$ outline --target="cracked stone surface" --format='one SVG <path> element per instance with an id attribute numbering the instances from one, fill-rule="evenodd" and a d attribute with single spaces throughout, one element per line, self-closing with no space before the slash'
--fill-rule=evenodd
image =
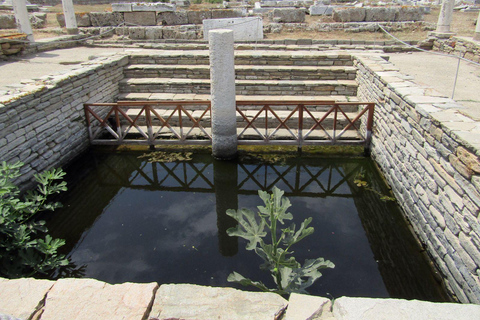
<path id="1" fill-rule="evenodd" d="M 55 282 L 47 280 L 39 280 L 31 278 L 24 278 L 11 280 L 0 278 L 0 312 L 5 314 L 24 319 L 30 318 L 35 312 L 37 308 Z"/>
<path id="2" fill-rule="evenodd" d="M 167 284 L 160 287 L 156 294 L 155 300 L 150 315 L 150 319 L 165 319 L 176 318 L 185 320 L 194 319 L 210 319 L 247 320 L 255 319 L 256 320 L 273 320 L 287 305 L 287 300 L 278 295 L 273 293 L 253 292 L 248 292 L 230 288 L 223 288 L 209 287 L 187 284 Z"/>
<path id="3" fill-rule="evenodd" d="M 119 319 L 125 320 L 130 319 L 140 320 L 144 318 L 150 304 L 155 291 L 158 287 L 157 283 L 138 284 L 134 283 L 127 283 L 112 285 L 92 279 L 62 279 L 57 281 L 50 291 L 48 292 L 43 313 L 40 319 L 45 320 L 67 319 L 72 320 L 77 320 L 106 319 L 110 320 Z"/>
<path id="4" fill-rule="evenodd" d="M 447 320 L 457 320 L 480 319 L 480 305 L 472 305 L 448 303 L 436 303 L 413 300 L 412 301 L 396 299 L 348 298 L 350 297 L 343 297 L 336 300 L 333 307 L 333 313 L 336 319 L 347 320 L 378 320 L 382 319 L 395 320 L 417 320 L 424 319 Z"/>
<path id="5" fill-rule="evenodd" d="M 321 319 L 327 319 L 326 316 L 331 315 L 330 312 L 331 305 L 330 300 L 326 298 L 301 294 L 292 293 L 289 298 L 288 307 L 285 316 L 285 320 L 304 320 L 319 319 L 321 316 Z"/>

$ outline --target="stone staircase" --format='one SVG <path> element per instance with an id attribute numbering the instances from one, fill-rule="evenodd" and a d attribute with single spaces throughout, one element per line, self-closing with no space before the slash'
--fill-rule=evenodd
<path id="1" fill-rule="evenodd" d="M 357 102 L 356 70 L 349 54 L 331 51 L 274 51 L 236 50 L 235 55 L 236 95 L 237 101 L 253 101 L 290 100 L 306 102 L 315 100 L 343 102 Z M 151 52 L 136 52 L 131 54 L 129 63 L 124 69 L 125 78 L 119 83 L 120 91 L 119 100 L 210 100 L 210 80 L 209 53 L 205 50 L 167 50 Z M 170 125 L 178 125 L 177 115 L 172 115 L 171 107 L 158 111 L 171 119 Z M 314 116 L 320 118 L 331 106 L 317 106 L 311 109 Z M 355 118 L 358 107 L 349 105 L 342 108 L 350 119 Z M 261 114 L 257 119 L 261 128 L 266 116 L 271 118 L 271 124 L 276 126 L 274 116 Z M 254 118 L 260 106 L 249 106 L 248 118 Z M 333 113 L 323 124 L 329 127 L 333 127 Z M 134 118 L 139 110 L 132 108 L 127 113 Z M 297 114 L 288 119 L 289 125 L 298 121 Z M 337 129 L 344 127 L 346 122 L 339 119 L 337 123 Z M 294 106 L 285 106 L 285 118 L 289 114 L 288 110 L 293 110 Z M 311 118 L 305 118 L 305 125 L 315 125 Z M 209 114 L 202 118 L 202 123 L 210 121 Z M 241 127 L 242 117 L 238 116 L 237 122 Z"/>
<path id="2" fill-rule="evenodd" d="M 301 52 L 240 50 L 235 53 L 236 90 L 238 98 L 251 100 L 248 96 L 270 96 L 265 100 L 282 99 L 286 96 L 294 96 L 301 100 L 305 99 L 312 100 L 316 97 L 329 100 L 350 101 L 356 96 L 357 84 L 355 80 L 356 70 L 352 65 L 350 55 L 336 52 L 307 51 Z M 162 51 L 155 54 L 137 52 L 130 56 L 130 62 L 124 71 L 125 77 L 120 83 L 121 100 L 161 99 L 164 93 L 166 99 L 171 99 L 173 94 L 187 95 L 186 97 L 195 98 L 195 95 L 210 95 L 210 75 L 208 51 L 202 50 L 180 51 Z"/>

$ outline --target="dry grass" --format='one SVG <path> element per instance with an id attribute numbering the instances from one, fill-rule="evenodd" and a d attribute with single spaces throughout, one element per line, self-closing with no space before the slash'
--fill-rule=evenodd
<path id="1" fill-rule="evenodd" d="M 304 38 L 313 39 L 326 39 L 349 40 L 388 40 L 392 38 L 380 31 L 374 32 L 366 32 L 356 33 L 341 31 L 335 31 L 333 32 L 299 32 L 272 34 L 266 34 L 266 39 L 300 39 Z M 455 11 L 453 17 L 451 28 L 452 31 L 457 33 L 457 35 L 469 37 L 473 36 L 475 32 L 475 22 L 478 16 L 478 12 L 465 12 Z M 392 35 L 402 40 L 421 40 L 426 39 L 429 31 L 418 28 L 397 32 L 392 32 Z M 306 24 L 334 22 L 332 18 L 327 16 L 306 16 Z M 439 8 L 432 8 L 431 13 L 424 16 L 425 22 L 437 23 L 440 10 Z"/>
<path id="2" fill-rule="evenodd" d="M 392 39 L 381 31 L 373 32 L 367 32 L 355 33 L 342 31 L 328 32 L 304 32 L 284 32 L 276 34 L 265 34 L 265 39 L 327 39 L 350 40 L 377 40 L 382 41 Z M 478 16 L 478 12 L 463 12 L 455 11 L 453 17 L 451 30 L 461 36 L 465 36 L 470 37 L 474 35 L 475 29 L 475 22 Z M 54 37 L 67 33 L 64 29 L 60 29 L 55 14 L 64 12 L 61 5 L 57 5 L 49 8 L 47 15 L 47 27 L 43 29 L 34 29 L 34 35 L 36 39 Z M 429 31 L 417 28 L 399 32 L 391 32 L 394 36 L 402 40 L 421 40 L 426 38 Z M 111 4 L 105 4 L 103 5 L 75 5 L 75 10 L 77 13 L 86 12 L 106 12 L 111 11 Z M 333 22 L 332 16 L 310 16 L 306 15 L 306 24 L 325 23 Z M 218 8 L 219 4 L 202 3 L 200 4 L 192 4 L 190 10 L 200 10 Z M 437 23 L 439 12 L 439 8 L 432 8 L 431 13 L 424 16 L 426 22 Z M 6 34 L 12 32 L 16 32 L 16 30 L 1 30 L 0 34 Z"/>

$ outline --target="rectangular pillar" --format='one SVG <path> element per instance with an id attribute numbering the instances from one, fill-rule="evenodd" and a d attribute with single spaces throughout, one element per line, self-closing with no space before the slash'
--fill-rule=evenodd
<path id="1" fill-rule="evenodd" d="M 78 34 L 78 30 L 76 18 L 74 9 L 73 2 L 72 0 L 62 0 L 62 3 L 65 20 L 66 29 L 68 34 Z"/>
<path id="2" fill-rule="evenodd" d="M 26 0 L 16 0 L 12 1 L 12 3 L 18 31 L 27 35 L 27 39 L 31 42 L 34 42 L 33 32 L 31 26 L 26 5 Z"/>
<path id="3" fill-rule="evenodd" d="M 209 32 L 210 70 L 212 114 L 212 152 L 214 157 L 218 159 L 228 160 L 236 157 L 237 153 L 236 111 L 234 56 L 234 36 L 232 30 L 217 29 Z"/>

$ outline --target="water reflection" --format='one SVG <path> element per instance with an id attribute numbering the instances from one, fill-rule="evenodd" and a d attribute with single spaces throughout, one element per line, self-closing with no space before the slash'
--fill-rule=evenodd
<path id="1" fill-rule="evenodd" d="M 364 172 L 370 186 L 382 192 L 388 192 L 369 159 L 345 159 L 289 158 L 280 166 L 251 159 L 248 163 L 216 162 L 207 154 L 194 154 L 193 161 L 170 163 L 150 163 L 138 158 L 139 154 L 115 154 L 89 153 L 69 168 L 69 192 L 61 200 L 66 207 L 47 223 L 53 237 L 67 239 L 65 251 L 78 266 L 86 265 L 83 275 L 114 283 L 126 282 L 193 283 L 204 285 L 231 286 L 225 279 L 234 270 L 260 280 L 265 276 L 258 268 L 260 261 L 243 250 L 245 243 L 225 233 L 236 222 L 225 214 L 227 209 L 242 207 L 253 208 L 258 205 L 258 189 L 269 190 L 276 184 L 293 203 L 294 222 L 298 224 L 312 215 L 315 232 L 303 248 L 296 250 L 296 256 L 301 260 L 321 255 L 335 262 L 336 267 L 311 288 L 310 293 L 317 295 L 387 297 L 441 301 L 446 299 L 431 273 L 394 204 L 382 202 L 376 194 L 357 187 L 352 181 L 359 172 Z"/>

